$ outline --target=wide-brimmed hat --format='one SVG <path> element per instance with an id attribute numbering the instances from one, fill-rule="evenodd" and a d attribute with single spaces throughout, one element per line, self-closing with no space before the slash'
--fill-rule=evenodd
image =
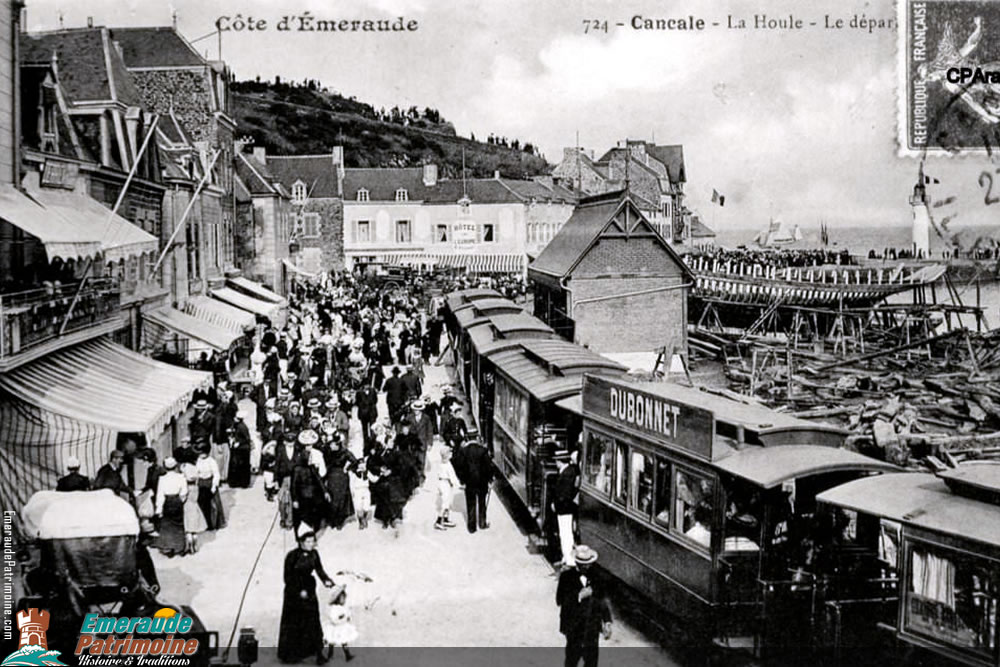
<path id="1" fill-rule="evenodd" d="M 571 459 L 570 453 L 568 450 L 559 448 L 561 449 L 556 449 L 553 455 L 553 459 L 558 462 L 569 462 Z"/>
<path id="2" fill-rule="evenodd" d="M 200 399 L 194 403 L 194 408 L 199 410 L 208 409 L 209 405 L 208 401 L 204 399 Z"/>
<path id="3" fill-rule="evenodd" d="M 321 402 L 319 398 L 313 397 L 307 401 L 307 407 L 311 409 L 315 409 L 321 407 Z"/>
<path id="4" fill-rule="evenodd" d="M 339 407 L 339 401 L 335 398 L 330 397 L 325 403 L 325 407 L 332 409 Z"/>
<path id="5" fill-rule="evenodd" d="M 424 410 L 426 406 L 426 404 L 421 400 L 417 400 L 412 402 L 412 408 L 416 410 Z"/>
<path id="6" fill-rule="evenodd" d="M 286 387 L 282 387 L 279 391 L 278 393 L 279 397 L 287 398 L 291 394 L 290 390 Z"/>
<path id="7" fill-rule="evenodd" d="M 574 547 L 573 554 L 574 559 L 577 564 L 590 564 L 596 562 L 598 559 L 598 553 L 589 546 L 580 544 Z"/>
<path id="8" fill-rule="evenodd" d="M 315 530 L 310 526 L 304 522 L 299 525 L 299 526 L 296 532 L 296 536 L 299 541 L 301 541 L 309 537 L 315 537 L 316 535 Z"/>
<path id="9" fill-rule="evenodd" d="M 317 443 L 319 439 L 318 434 L 311 429 L 306 429 L 301 432 L 298 437 L 298 443 L 305 445 L 312 445 Z"/>
<path id="10" fill-rule="evenodd" d="M 178 464 L 176 459 L 172 456 L 167 456 L 163 461 L 163 467 L 167 470 L 171 470 L 176 468 Z"/>

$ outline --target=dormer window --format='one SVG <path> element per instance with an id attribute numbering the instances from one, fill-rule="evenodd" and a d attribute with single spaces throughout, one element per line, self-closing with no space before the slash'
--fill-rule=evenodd
<path id="1" fill-rule="evenodd" d="M 356 198 L 358 202 L 369 202 L 369 190 L 362 188 L 357 191 Z"/>
<path id="2" fill-rule="evenodd" d="M 406 189 L 401 188 L 396 190 L 395 197 L 395 201 L 400 202 L 404 202 L 408 201 L 408 193 Z"/>
<path id="3" fill-rule="evenodd" d="M 296 181 L 292 186 L 292 202 L 299 205 L 306 203 L 307 195 L 306 186 L 304 182 L 300 181 Z"/>

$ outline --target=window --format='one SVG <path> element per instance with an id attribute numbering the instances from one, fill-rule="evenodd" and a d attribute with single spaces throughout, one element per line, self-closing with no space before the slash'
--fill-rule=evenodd
<path id="1" fill-rule="evenodd" d="M 406 189 L 402 188 L 396 190 L 395 195 L 395 200 L 398 202 L 404 202 L 408 201 L 408 193 Z"/>
<path id="2" fill-rule="evenodd" d="M 306 185 L 301 181 L 296 181 L 292 187 L 292 201 L 296 204 L 304 204 L 307 198 Z"/>
<path id="3" fill-rule="evenodd" d="M 671 215 L 672 205 L 671 201 L 669 200 L 664 201 L 662 207 L 662 213 L 664 217 L 669 219 Z"/>
<path id="4" fill-rule="evenodd" d="M 316 212 L 309 212 L 311 213 L 306 213 L 302 216 L 301 233 L 303 237 L 320 237 L 320 215 Z"/>
<path id="5" fill-rule="evenodd" d="M 590 431 L 587 435 L 585 461 L 583 474 L 584 480 L 587 484 L 596 488 L 605 495 L 610 494 L 611 472 L 611 456 L 612 442 L 608 437 Z"/>
<path id="6" fill-rule="evenodd" d="M 672 488 L 671 479 L 671 466 L 667 461 L 661 458 L 657 458 L 656 481 L 656 491 L 653 521 L 665 528 L 669 528 L 670 522 L 671 492 Z"/>
<path id="7" fill-rule="evenodd" d="M 998 597 L 997 563 L 970 553 L 954 551 L 947 548 L 917 543 L 911 546 L 909 554 L 909 580 L 907 584 L 905 615 L 905 630 L 936 638 L 947 644 L 992 658 L 996 654 Z"/>
<path id="8" fill-rule="evenodd" d="M 495 228 L 494 224 L 490 223 L 486 223 L 482 225 L 482 235 L 481 242 L 486 243 L 491 243 L 495 241 Z"/>
<path id="9" fill-rule="evenodd" d="M 653 458 L 642 452 L 633 450 L 631 453 L 629 477 L 630 482 L 629 491 L 629 507 L 640 512 L 648 517 L 651 515 L 653 500 Z"/>
<path id="10" fill-rule="evenodd" d="M 362 188 L 357 191 L 356 196 L 356 200 L 359 202 L 367 202 L 370 200 L 369 195 L 369 190 Z"/>
<path id="11" fill-rule="evenodd" d="M 678 469 L 675 473 L 676 501 L 674 511 L 674 529 L 689 539 L 707 548 L 711 545 L 711 534 L 713 515 L 713 494 L 714 490 L 712 480 Z"/>
<path id="12" fill-rule="evenodd" d="M 614 497 L 615 501 L 624 505 L 627 499 L 628 479 L 627 452 L 627 448 L 622 442 L 616 442 L 615 451 L 615 464 Z"/>
<path id="13" fill-rule="evenodd" d="M 411 237 L 410 222 L 407 220 L 396 221 L 395 234 L 395 242 L 401 244 L 406 244 L 412 241 Z"/>
<path id="14" fill-rule="evenodd" d="M 447 224 L 437 224 L 435 227 L 435 243 L 446 243 L 449 241 L 448 226 Z"/>
<path id="15" fill-rule="evenodd" d="M 355 241 L 359 243 L 366 243 L 371 242 L 371 225 L 370 221 L 364 220 L 358 220 L 356 226 Z"/>
<path id="16" fill-rule="evenodd" d="M 527 397 L 504 379 L 498 377 L 495 384 L 494 418 L 507 427 L 512 434 L 523 442 L 527 442 L 528 404 Z"/>

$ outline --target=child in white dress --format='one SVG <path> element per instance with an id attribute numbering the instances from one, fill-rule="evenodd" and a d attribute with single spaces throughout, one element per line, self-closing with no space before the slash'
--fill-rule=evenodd
<path id="1" fill-rule="evenodd" d="M 346 586 L 341 584 L 334 587 L 331 593 L 331 603 L 323 623 L 323 629 L 324 639 L 328 646 L 326 656 L 328 660 L 332 658 L 335 646 L 340 646 L 343 650 L 347 662 L 354 658 L 347 645 L 354 642 L 358 637 L 358 632 L 352 622 L 352 617 L 350 608 L 346 606 Z"/>

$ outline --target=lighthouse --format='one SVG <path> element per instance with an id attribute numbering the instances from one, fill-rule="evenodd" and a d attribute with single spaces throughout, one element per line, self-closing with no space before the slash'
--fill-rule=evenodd
<path id="1" fill-rule="evenodd" d="M 930 251 L 930 224 L 929 202 L 926 191 L 922 162 L 919 169 L 917 184 L 914 187 L 910 202 L 912 214 L 912 249 L 915 257 L 929 257 Z"/>

